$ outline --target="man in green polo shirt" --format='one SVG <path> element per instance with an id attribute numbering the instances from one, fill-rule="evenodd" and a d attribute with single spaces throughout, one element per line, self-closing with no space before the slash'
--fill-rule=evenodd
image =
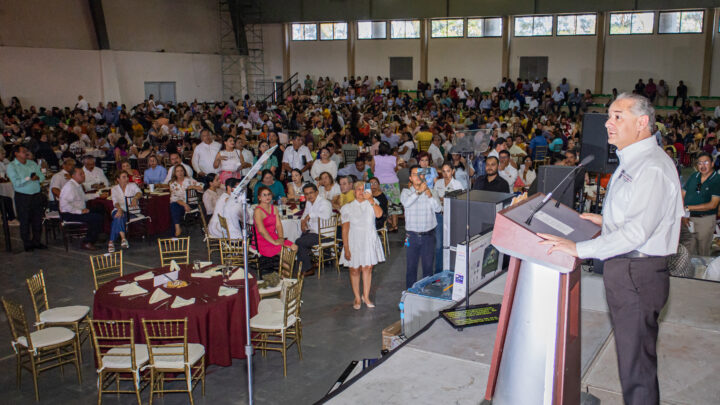
<path id="1" fill-rule="evenodd" d="M 691 255 L 710 256 L 712 242 L 715 226 L 717 209 L 720 202 L 720 176 L 713 169 L 711 156 L 703 152 L 698 156 L 696 166 L 697 172 L 691 174 L 683 187 L 682 194 L 687 215 L 689 210 L 689 218 L 683 218 L 683 227 L 682 238 L 685 245 Z M 690 231 L 687 236 L 686 229 Z"/>
<path id="2" fill-rule="evenodd" d="M 30 153 L 26 147 L 19 145 L 14 150 L 14 159 L 7 167 L 7 175 L 13 185 L 15 196 L 15 205 L 20 226 L 20 232 L 26 253 L 35 249 L 46 249 L 47 247 L 41 243 L 43 212 L 43 198 L 40 183 L 46 179 L 37 162 L 29 159 Z M 30 234 L 32 228 L 32 239 Z"/>

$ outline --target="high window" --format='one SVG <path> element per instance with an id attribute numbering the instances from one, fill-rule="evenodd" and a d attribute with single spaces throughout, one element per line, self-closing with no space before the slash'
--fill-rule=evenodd
<path id="1" fill-rule="evenodd" d="M 467 37 L 500 37 L 502 34 L 502 18 L 496 17 L 491 18 L 468 18 L 467 23 Z"/>
<path id="2" fill-rule="evenodd" d="M 526 16 L 524 17 L 515 17 L 514 31 L 514 35 L 519 37 L 528 36 L 552 36 L 553 16 Z"/>
<path id="3" fill-rule="evenodd" d="M 654 12 L 639 12 L 635 13 L 614 13 L 610 15 L 610 26 L 609 31 L 610 35 L 646 34 L 652 34 L 654 26 Z"/>

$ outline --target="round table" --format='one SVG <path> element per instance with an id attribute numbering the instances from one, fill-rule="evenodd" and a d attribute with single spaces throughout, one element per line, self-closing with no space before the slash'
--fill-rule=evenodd
<path id="1" fill-rule="evenodd" d="M 188 342 L 204 344 L 206 354 L 206 363 L 222 366 L 230 366 L 233 358 L 245 359 L 246 331 L 244 280 L 229 280 L 224 284 L 238 288 L 238 293 L 228 296 L 218 296 L 218 291 L 223 282 L 223 277 L 203 278 L 191 277 L 191 265 L 180 265 L 179 280 L 189 281 L 189 286 L 176 289 L 161 287 L 164 291 L 173 297 L 150 305 L 149 300 L 154 290 L 153 279 L 138 281 L 138 285 L 150 293 L 133 299 L 113 293 L 115 287 L 123 284 L 120 280 L 132 282 L 141 272 L 118 278 L 100 287 L 94 296 L 93 315 L 94 319 L 109 320 L 134 320 L 136 343 L 145 343 L 141 319 L 188 319 Z M 249 283 L 250 291 L 250 317 L 256 315 L 260 299 L 256 279 L 252 278 Z M 174 309 L 170 307 L 176 295 L 186 299 L 195 298 L 194 304 Z M 169 266 L 151 269 L 156 276 L 169 271 Z"/>
<path id="2" fill-rule="evenodd" d="M 170 197 L 169 193 L 163 195 L 150 194 L 147 200 L 146 207 L 147 214 L 152 220 L 148 222 L 148 235 L 155 235 L 167 232 L 170 228 L 170 213 L 169 209 L 170 203 Z M 96 198 L 88 201 L 88 204 L 94 204 L 103 206 L 105 213 L 104 232 L 109 234 L 112 220 L 111 213 L 114 208 L 112 200 L 108 198 Z"/>

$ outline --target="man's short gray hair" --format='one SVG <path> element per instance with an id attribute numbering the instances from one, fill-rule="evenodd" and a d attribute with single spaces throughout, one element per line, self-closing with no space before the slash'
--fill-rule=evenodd
<path id="1" fill-rule="evenodd" d="M 648 122 L 648 131 L 652 134 L 655 123 L 655 110 L 653 105 L 649 99 L 645 96 L 633 93 L 628 93 L 624 92 L 617 96 L 616 101 L 627 99 L 635 101 L 630 107 L 630 112 L 634 115 L 639 117 L 640 116 L 647 115 L 649 119 Z"/>

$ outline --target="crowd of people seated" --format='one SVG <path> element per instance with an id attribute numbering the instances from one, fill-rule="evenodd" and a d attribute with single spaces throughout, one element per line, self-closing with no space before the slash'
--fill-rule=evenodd
<path id="1" fill-rule="evenodd" d="M 249 199 L 259 207 L 249 214 L 255 219 L 258 244 L 263 254 L 275 255 L 284 244 L 297 250 L 304 269 L 311 269 L 310 250 L 317 241 L 317 218 L 325 218 L 358 200 L 358 182 L 368 182 L 367 196 L 361 192 L 363 204 L 352 209 L 372 215 L 376 228 L 398 233 L 404 216 L 410 251 L 426 244 L 408 262 L 408 283 L 414 282 L 418 259 L 428 260 L 426 273 L 442 269 L 438 256 L 442 246 L 442 202 L 446 192 L 468 188 L 506 192 L 523 192 L 535 181 L 537 164 L 577 165 L 583 114 L 594 101 L 590 90 L 581 92 L 564 79 L 554 87 L 547 79 L 503 79 L 486 93 L 462 79 L 434 79 L 433 83 L 418 82 L 416 97 L 400 90 L 396 80 L 365 77 L 334 82 L 328 78 L 307 79 L 276 103 L 254 102 L 248 97 L 210 103 L 196 101 L 173 104 L 149 99 L 133 107 L 110 102 L 92 106 L 80 95 L 76 105 L 62 108 L 24 107 L 16 97 L 2 107 L 0 126 L 0 178 L 13 182 L 15 205 L 2 200 L 11 221 L 16 210 L 25 249 L 44 248 L 36 234 L 46 209 L 59 209 L 62 217 L 91 224 L 84 246 L 92 249 L 100 228 L 98 214 L 84 206 L 83 194 L 107 189 L 113 203 L 112 228 L 106 245 L 111 252 L 119 236 L 122 249 L 129 246 L 123 221 L 126 197 L 132 206 L 142 197 L 144 185 L 170 192 L 171 235 L 182 236 L 184 214 L 193 209 L 187 197 L 194 193 L 210 217 L 209 230 L 213 236 L 224 236 L 217 217 L 227 218 L 230 237 L 241 237 L 239 202 L 227 197 L 265 151 L 277 147 L 247 188 Z M 680 166 L 690 166 L 693 158 L 707 151 L 716 170 L 720 164 L 715 133 L 720 116 L 720 105 L 713 115 L 688 104 L 687 89 L 681 81 L 676 96 L 681 102 L 676 112 L 657 119 L 654 135 Z M 276 205 L 289 201 L 305 201 L 301 236 L 294 241 L 285 240 Z M 451 151 L 459 135 L 476 130 L 488 131 L 491 139 L 488 151 L 469 156 Z M 649 79 L 647 85 L 640 80 L 633 91 L 660 103 L 667 103 L 667 84 Z M 343 259 L 362 271 L 381 259 L 373 253 L 373 263 L 356 262 L 354 254 Z M 423 221 L 411 220 L 409 212 L 417 212 Z M 40 194 L 47 175 L 47 195 Z M 374 240 L 361 246 L 375 250 Z M 403 194 L 410 189 L 417 197 Z"/>

